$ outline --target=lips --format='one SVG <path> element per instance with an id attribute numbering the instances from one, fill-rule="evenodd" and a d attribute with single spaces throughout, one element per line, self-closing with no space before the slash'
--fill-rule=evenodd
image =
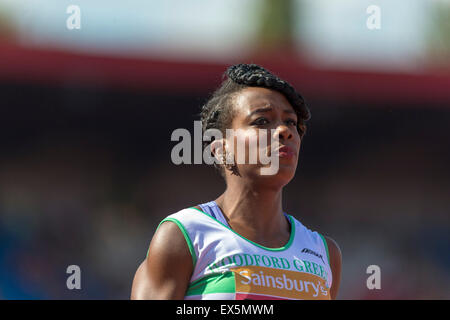
<path id="1" fill-rule="evenodd" d="M 279 155 L 279 157 L 291 157 L 295 155 L 295 154 L 294 150 L 290 147 L 286 146 L 283 146 L 279 148 L 277 152 Z"/>

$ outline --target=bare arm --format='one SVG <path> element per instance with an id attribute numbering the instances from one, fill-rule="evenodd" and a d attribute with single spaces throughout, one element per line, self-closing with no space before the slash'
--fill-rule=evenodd
<path id="1" fill-rule="evenodd" d="M 180 300 L 184 298 L 190 279 L 193 269 L 192 257 L 185 239 L 181 231 L 175 223 L 168 221 L 161 224 L 151 241 L 147 258 L 141 264 L 137 270 L 132 285 L 131 300 L 138 300 L 148 299 L 156 300 L 166 300 L 173 299 Z"/>
<path id="2" fill-rule="evenodd" d="M 338 292 L 340 284 L 341 276 L 342 256 L 340 248 L 334 240 L 330 238 L 325 236 L 329 252 L 330 260 L 330 265 L 332 272 L 333 279 L 333 283 L 330 292 L 332 300 L 336 299 Z"/>

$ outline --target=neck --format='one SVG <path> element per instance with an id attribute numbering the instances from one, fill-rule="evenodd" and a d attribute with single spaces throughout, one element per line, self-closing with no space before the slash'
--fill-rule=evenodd
<path id="1" fill-rule="evenodd" d="M 221 208 L 231 228 L 247 233 L 250 237 L 257 239 L 278 238 L 280 234 L 289 234 L 289 224 L 283 215 L 282 204 L 282 188 L 276 188 L 258 187 L 250 183 L 245 183 L 241 180 L 238 184 L 233 181 L 229 181 L 226 191 L 215 201 Z"/>

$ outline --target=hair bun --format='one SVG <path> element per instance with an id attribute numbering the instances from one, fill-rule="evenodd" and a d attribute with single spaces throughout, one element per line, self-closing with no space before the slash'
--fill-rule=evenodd
<path id="1" fill-rule="evenodd" d="M 226 72 L 227 77 L 234 82 L 241 85 L 263 87 L 276 90 L 285 95 L 294 108 L 298 111 L 301 117 L 306 121 L 310 119 L 311 115 L 309 110 L 305 103 L 304 98 L 288 83 L 264 68 L 256 64 L 237 64 L 229 67 Z"/>
<path id="2" fill-rule="evenodd" d="M 259 65 L 253 64 L 235 64 L 237 65 L 230 66 L 227 70 L 227 76 L 232 80 L 237 83 L 242 84 L 247 84 L 247 86 L 249 82 L 255 82 L 259 79 L 266 77 L 274 76 L 268 71 Z"/>

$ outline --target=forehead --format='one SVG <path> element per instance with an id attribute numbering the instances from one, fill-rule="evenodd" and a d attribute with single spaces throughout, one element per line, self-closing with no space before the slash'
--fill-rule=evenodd
<path id="1" fill-rule="evenodd" d="M 262 107 L 266 107 L 279 108 L 282 110 L 287 110 L 294 111 L 292 106 L 287 99 L 283 94 L 277 91 L 265 88 L 257 87 L 251 87 L 241 90 L 235 98 L 235 110 L 242 115 L 246 115 L 250 113 L 254 110 Z"/>

